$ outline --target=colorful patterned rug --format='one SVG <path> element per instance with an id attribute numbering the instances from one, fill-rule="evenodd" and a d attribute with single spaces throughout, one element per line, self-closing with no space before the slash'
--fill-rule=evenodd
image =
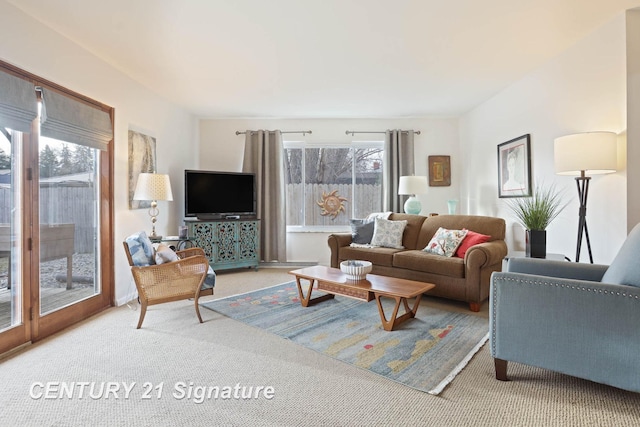
<path id="1" fill-rule="evenodd" d="M 382 328 L 375 300 L 367 303 L 339 296 L 306 308 L 301 306 L 295 281 L 272 287 L 222 299 L 201 303 L 202 306 L 234 319 L 262 329 L 339 360 L 373 372 L 413 388 L 436 395 L 442 391 L 464 367 L 488 339 L 488 319 L 470 314 L 450 312 L 434 308 L 423 298 L 416 317 L 399 325 L 397 330 L 387 332 Z M 323 294 L 315 289 L 314 297 Z"/>

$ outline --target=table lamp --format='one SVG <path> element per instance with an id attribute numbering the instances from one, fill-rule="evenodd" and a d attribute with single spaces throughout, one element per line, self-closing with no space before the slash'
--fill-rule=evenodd
<path id="1" fill-rule="evenodd" d="M 579 211 L 579 221 L 575 262 L 579 262 L 583 235 L 585 236 L 590 260 L 593 264 L 593 259 L 586 220 L 586 210 L 590 175 L 613 173 L 617 168 L 617 135 L 613 132 L 587 132 L 560 137 L 554 140 L 554 159 L 556 175 L 576 175 L 576 181 L 580 204 Z"/>
<path id="2" fill-rule="evenodd" d="M 163 237 L 156 234 L 155 225 L 159 211 L 157 208 L 157 201 L 162 200 L 173 201 L 169 175 L 164 174 L 148 173 L 140 173 L 138 177 L 137 183 L 133 199 L 151 201 L 151 206 L 149 210 L 149 214 L 151 218 L 152 226 L 152 231 L 148 238 L 158 240 Z"/>
<path id="3" fill-rule="evenodd" d="M 406 201 L 404 205 L 404 211 L 408 214 L 420 214 L 422 207 L 420 201 L 414 196 L 417 194 L 426 194 L 428 187 L 427 176 L 401 176 L 400 178 L 398 192 L 399 195 L 411 195 Z"/>

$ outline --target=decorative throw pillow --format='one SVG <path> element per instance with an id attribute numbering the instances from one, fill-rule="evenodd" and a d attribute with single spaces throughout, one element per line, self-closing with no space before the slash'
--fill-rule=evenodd
<path id="1" fill-rule="evenodd" d="M 443 256 L 450 257 L 454 254 L 468 232 L 466 229 L 460 230 L 450 230 L 440 227 L 423 251 Z"/>
<path id="2" fill-rule="evenodd" d="M 179 258 L 177 254 L 169 247 L 163 244 L 159 244 L 155 254 L 155 262 L 159 265 L 164 263 L 169 262 L 177 261 Z"/>
<path id="3" fill-rule="evenodd" d="M 375 218 L 374 233 L 371 241 L 371 245 L 392 248 L 401 249 L 405 247 L 402 244 L 403 233 L 407 223 L 407 220 L 393 221 L 381 218 Z"/>
<path id="4" fill-rule="evenodd" d="M 155 264 L 154 257 L 154 249 L 152 244 L 145 232 L 141 231 L 126 238 L 125 241 L 128 245 L 132 260 L 135 266 L 146 266 Z"/>
<path id="5" fill-rule="evenodd" d="M 373 220 L 359 219 L 351 219 L 350 222 L 352 233 L 352 243 L 359 244 L 370 244 L 373 236 L 375 223 Z"/>
<path id="6" fill-rule="evenodd" d="M 464 258 L 467 251 L 470 247 L 482 243 L 484 243 L 490 240 L 491 236 L 485 235 L 468 230 L 466 235 L 460 244 L 456 252 L 456 257 Z"/>

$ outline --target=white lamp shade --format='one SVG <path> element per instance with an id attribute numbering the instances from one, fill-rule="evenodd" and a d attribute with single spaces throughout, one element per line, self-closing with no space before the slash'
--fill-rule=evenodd
<path id="1" fill-rule="evenodd" d="M 173 199 L 169 176 L 165 174 L 145 173 L 141 173 L 138 177 L 137 183 L 133 199 L 136 200 L 143 200 L 152 201 L 163 200 L 172 201 Z"/>
<path id="2" fill-rule="evenodd" d="M 427 193 L 428 187 L 428 182 L 426 176 L 402 176 L 399 181 L 398 194 L 401 195 L 408 195 L 423 194 Z"/>
<path id="3" fill-rule="evenodd" d="M 556 174 L 563 175 L 581 175 L 582 170 L 588 175 L 611 173 L 615 172 L 617 168 L 617 135 L 613 132 L 589 132 L 569 135 L 557 138 L 554 142 L 554 158 Z"/>

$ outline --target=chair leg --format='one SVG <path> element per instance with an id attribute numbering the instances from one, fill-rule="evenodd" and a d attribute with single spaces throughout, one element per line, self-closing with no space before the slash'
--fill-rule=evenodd
<path id="1" fill-rule="evenodd" d="M 199 308 L 199 297 L 195 297 L 194 300 L 195 307 L 196 313 L 200 323 L 203 323 Z"/>
<path id="2" fill-rule="evenodd" d="M 481 304 L 477 302 L 470 302 L 469 305 L 470 311 L 475 312 L 479 312 L 480 310 Z"/>
<path id="3" fill-rule="evenodd" d="M 496 375 L 496 379 L 503 381 L 508 381 L 507 372 L 507 367 L 508 361 L 496 358 L 494 358 L 494 362 Z"/>
<path id="4" fill-rule="evenodd" d="M 141 302 L 141 308 L 139 320 L 137 327 L 137 329 L 140 329 L 144 319 L 146 313 L 147 307 L 147 306 L 146 302 Z"/>

